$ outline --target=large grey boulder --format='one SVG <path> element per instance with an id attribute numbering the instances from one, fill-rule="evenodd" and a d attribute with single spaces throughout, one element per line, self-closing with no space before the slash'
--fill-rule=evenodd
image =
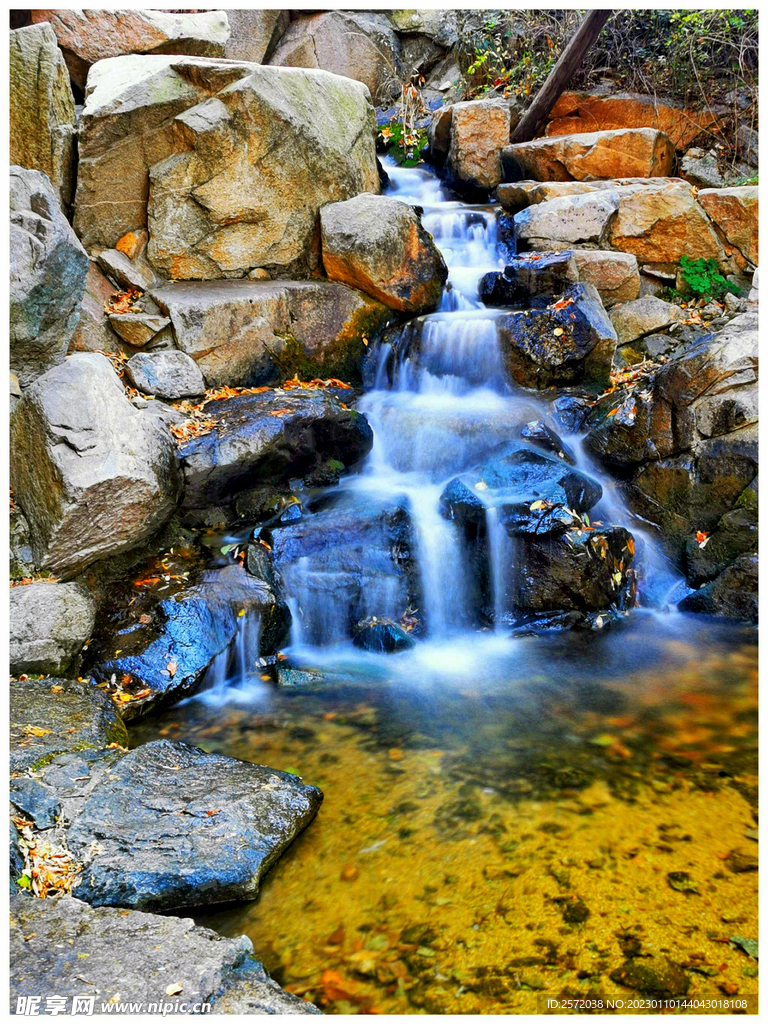
<path id="1" fill-rule="evenodd" d="M 610 312 L 610 319 L 616 331 L 619 345 L 623 345 L 649 334 L 660 331 L 685 319 L 685 313 L 681 308 L 673 303 L 667 302 L 655 296 L 649 295 L 616 305 Z"/>
<path id="2" fill-rule="evenodd" d="M 163 277 L 191 279 L 237 277 L 260 267 L 285 276 L 306 276 L 319 265 L 318 209 L 325 203 L 349 198 L 363 191 L 378 192 L 373 109 L 365 87 L 322 71 L 280 68 L 203 58 L 160 56 L 125 56 L 99 62 L 90 72 L 83 113 L 74 226 L 88 249 L 114 248 L 123 235 L 149 227 L 148 260 Z M 118 200 L 114 193 L 114 181 L 122 183 Z"/>
<path id="3" fill-rule="evenodd" d="M 139 909 L 168 909 L 256 897 L 261 880 L 283 851 L 314 817 L 323 798 L 319 789 L 303 784 L 297 776 L 201 750 L 183 743 L 160 740 L 143 745 L 125 756 L 103 776 L 68 827 L 67 846 L 83 867 L 81 878 L 72 893 L 94 905 L 121 906 Z"/>
<path id="4" fill-rule="evenodd" d="M 73 80 L 81 89 L 85 87 L 90 67 L 103 59 L 128 54 L 182 54 L 215 57 L 222 56 L 230 33 L 225 11 L 212 11 L 177 13 L 152 10 L 56 9 L 33 11 L 33 20 L 50 22 Z"/>
<path id="5" fill-rule="evenodd" d="M 134 408 L 107 357 L 96 353 L 76 353 L 38 379 L 26 391 L 11 419 L 11 481 L 17 499 L 28 518 L 36 561 L 61 577 L 72 576 L 95 560 L 130 549 L 151 536 L 172 514 L 181 485 L 173 440 L 167 428 L 159 420 Z"/>
<path id="6" fill-rule="evenodd" d="M 84 644 L 90 639 L 95 620 L 96 602 L 90 593 L 78 583 L 55 584 L 35 583 L 11 588 L 9 606 L 10 642 L 10 673 L 59 674 L 77 664 Z"/>
<path id="7" fill-rule="evenodd" d="M 298 18 L 292 22 L 285 32 L 270 59 L 269 64 L 305 68 L 319 68 L 362 83 L 368 88 L 373 98 L 378 104 L 399 94 L 403 69 L 401 65 L 399 40 L 385 14 L 367 11 L 328 11 Z"/>
<path id="8" fill-rule="evenodd" d="M 444 260 L 428 232 L 423 228 L 418 214 L 411 205 L 392 198 L 365 193 L 345 201 L 326 205 L 320 211 L 323 264 L 328 277 L 360 289 L 395 310 L 416 315 L 432 312 L 438 307 L 443 285 L 449 275 Z"/>
<path id="9" fill-rule="evenodd" d="M 139 352 L 129 360 L 126 366 L 126 371 L 130 380 L 137 389 L 147 394 L 170 400 L 201 395 L 205 389 L 205 381 L 199 366 L 191 357 L 180 351 L 169 350 L 149 353 Z"/>
<path id="10" fill-rule="evenodd" d="M 528 207 L 514 215 L 514 228 L 516 237 L 528 249 L 567 249 L 574 245 L 589 243 L 599 245 L 607 239 L 609 226 L 616 217 L 619 207 L 619 198 L 617 192 L 609 190 L 561 196 Z"/>
<path id="11" fill-rule="evenodd" d="M 205 408 L 216 416 L 215 428 L 209 433 L 180 445 L 179 452 L 185 480 L 184 502 L 187 507 L 203 508 L 214 504 L 232 502 L 240 491 L 267 481 L 277 484 L 299 477 L 335 475 L 342 469 L 357 465 L 372 447 L 373 435 L 367 419 L 328 390 L 281 391 L 243 395 L 217 402 Z"/>
<path id="12" fill-rule="evenodd" d="M 103 748 L 112 743 L 127 745 L 127 733 L 109 696 L 92 684 L 55 678 L 11 682 L 9 718 L 10 730 L 10 766 L 13 773 L 50 760 L 56 754 L 68 751 Z"/>
<path id="13" fill-rule="evenodd" d="M 391 311 L 379 301 L 340 282 L 311 281 L 208 281 L 171 283 L 153 290 L 151 295 L 170 317 L 178 347 L 197 362 L 209 386 L 247 386 L 271 383 L 299 373 L 303 379 L 336 377 L 346 381 L 360 379 L 361 367 L 368 344 L 391 317 Z"/>
<path id="14" fill-rule="evenodd" d="M 52 366 L 62 362 L 78 322 L 88 263 L 87 255 L 62 212 L 58 193 L 43 172 L 11 166 L 10 180 L 10 365 L 24 388 Z"/>
<path id="15" fill-rule="evenodd" d="M 68 71 L 54 33 L 49 24 L 38 24 L 10 31 L 9 69 L 10 164 L 44 172 L 57 191 L 62 205 L 67 208 L 72 199 L 74 184 L 76 113 Z"/>
<path id="16" fill-rule="evenodd" d="M 275 1013 L 316 1013 L 314 1006 L 284 992 L 252 957 L 253 945 L 247 937 L 226 938 L 209 929 L 194 925 L 193 920 L 104 907 L 94 907 L 66 894 L 57 899 L 17 898 L 12 907 L 10 941 L 10 984 L 11 1012 L 15 1013 L 20 995 L 45 998 L 52 993 L 64 998 L 70 1011 L 74 997 L 94 998 L 94 1014 L 109 1014 L 117 1000 L 135 1005 L 137 1013 L 150 1013 L 150 1007 L 176 1002 L 179 1012 L 193 1013 L 189 1007 L 214 1003 L 214 1012 Z"/>
<path id="17" fill-rule="evenodd" d="M 259 9 L 238 10 L 228 9 L 227 14 L 230 30 L 230 35 L 226 43 L 223 55 L 226 59 L 259 63 L 266 63 L 271 56 L 290 22 L 290 12 L 276 9 Z"/>

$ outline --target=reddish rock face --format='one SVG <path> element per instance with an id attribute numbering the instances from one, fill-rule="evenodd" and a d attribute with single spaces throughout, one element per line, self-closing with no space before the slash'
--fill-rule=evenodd
<path id="1" fill-rule="evenodd" d="M 676 149 L 684 149 L 691 145 L 700 132 L 717 124 L 717 115 L 711 111 L 699 111 L 661 103 L 653 97 L 635 94 L 597 95 L 581 92 L 564 92 L 552 109 L 546 129 L 546 136 L 556 136 L 624 128 L 654 128 L 668 135 Z"/>
<path id="2" fill-rule="evenodd" d="M 650 128 L 625 129 L 548 137 L 529 142 L 513 144 L 505 148 L 504 155 L 516 163 L 524 176 L 540 181 L 556 181 L 608 179 L 636 176 L 645 178 L 668 175 L 672 171 L 674 160 L 674 145 L 664 133 Z"/>
<path id="3" fill-rule="evenodd" d="M 759 248 L 759 209 L 758 186 L 743 186 L 720 189 L 705 189 L 698 193 L 698 201 L 724 237 L 726 244 L 736 249 L 743 259 L 756 266 L 758 262 Z"/>

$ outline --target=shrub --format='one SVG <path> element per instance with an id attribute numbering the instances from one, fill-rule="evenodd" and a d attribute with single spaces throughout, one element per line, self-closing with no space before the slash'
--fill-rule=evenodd
<path id="1" fill-rule="evenodd" d="M 713 259 L 693 259 L 683 254 L 680 261 L 681 274 L 688 288 L 697 298 L 718 299 L 728 292 L 736 295 L 740 295 L 740 289 L 726 279 L 719 271 L 717 262 Z"/>

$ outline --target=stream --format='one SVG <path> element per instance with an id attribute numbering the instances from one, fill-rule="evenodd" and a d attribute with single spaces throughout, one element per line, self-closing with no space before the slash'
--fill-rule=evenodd
<path id="1" fill-rule="evenodd" d="M 506 384 L 493 311 L 477 299 L 480 276 L 505 265 L 495 207 L 458 203 L 429 170 L 388 167 L 389 194 L 423 208 L 423 220 L 450 268 L 439 311 L 391 330 L 369 353 L 365 391 L 357 405 L 374 428 L 374 447 L 360 471 L 307 501 L 302 518 L 269 536 L 294 620 L 279 687 L 257 665 L 258 622 L 243 620 L 236 651 L 213 666 L 206 690 L 131 729 L 132 743 L 163 735 L 296 773 L 326 793 L 319 816 L 277 862 L 255 903 L 209 909 L 195 918 L 227 935 L 246 933 L 274 978 L 329 1012 L 444 1013 L 534 1012 L 543 995 L 630 994 L 638 964 L 661 977 L 659 992 L 717 998 L 726 980 L 744 994 L 756 993 L 756 964 L 728 941 L 733 934 L 756 937 L 757 873 L 748 865 L 756 853 L 757 655 L 754 629 L 678 613 L 673 604 L 683 585 L 654 542 L 628 512 L 619 494 L 550 415 L 545 401 Z M 630 529 L 637 543 L 639 606 L 599 629 L 534 633 L 517 629 L 505 581 L 517 555 L 495 507 L 485 509 L 483 558 L 439 507 L 446 484 L 532 420 L 544 421 L 564 439 L 582 472 L 598 479 L 604 493 L 591 518 Z M 407 624 L 418 639 L 410 650 L 381 655 L 352 646 L 353 625 L 369 616 Z"/>

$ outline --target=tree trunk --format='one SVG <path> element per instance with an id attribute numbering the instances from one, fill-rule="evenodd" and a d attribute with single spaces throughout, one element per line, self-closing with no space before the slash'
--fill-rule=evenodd
<path id="1" fill-rule="evenodd" d="M 610 10 L 593 10 L 587 14 L 576 32 L 566 46 L 544 84 L 517 126 L 511 138 L 512 143 L 526 142 L 533 139 L 545 121 L 547 116 L 586 54 L 598 37 L 600 32 L 614 12 Z"/>

